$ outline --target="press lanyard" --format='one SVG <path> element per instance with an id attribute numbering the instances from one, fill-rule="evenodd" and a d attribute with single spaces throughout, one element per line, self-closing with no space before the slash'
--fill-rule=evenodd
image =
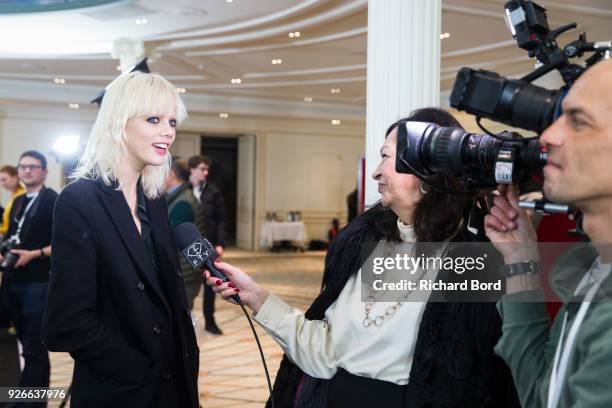
<path id="1" fill-rule="evenodd" d="M 593 285 L 588 291 L 580 307 L 572 324 L 566 340 L 563 341 L 564 334 L 568 318 L 568 310 L 565 311 L 561 332 L 555 354 L 548 392 L 548 401 L 547 408 L 556 408 L 558 404 L 569 360 L 569 356 L 576 338 L 579 329 L 591 304 L 594 297 L 602 282 L 610 273 L 610 268 L 598 277 Z M 587 273 L 583 279 L 589 279 Z M 574 295 L 575 295 L 581 285 L 579 285 Z M 600 267 L 599 261 L 597 264 Z"/>
<path id="2" fill-rule="evenodd" d="M 17 238 L 19 244 L 20 241 L 20 237 L 19 236 L 24 222 L 27 214 L 36 200 L 40 194 L 41 193 L 37 193 L 29 202 L 25 209 L 21 218 L 18 223 L 16 232 L 13 236 Z"/>

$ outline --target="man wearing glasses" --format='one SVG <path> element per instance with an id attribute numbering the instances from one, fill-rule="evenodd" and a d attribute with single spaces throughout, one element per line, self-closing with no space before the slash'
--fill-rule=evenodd
<path id="1" fill-rule="evenodd" d="M 47 174 L 47 161 L 44 155 L 36 151 L 26 151 L 21 156 L 17 167 L 19 179 L 25 187 L 26 193 L 15 200 L 9 216 L 9 228 L 4 241 L 11 240 L 12 261 L 7 251 L 0 255 L 0 261 L 8 261 L 3 263 L 2 277 L 5 288 L 5 301 L 8 312 L 16 327 L 18 337 L 22 347 L 25 364 L 21 376 L 19 387 L 48 387 L 50 371 L 49 356 L 41 341 L 41 327 L 50 269 L 51 238 L 53 211 L 57 193 L 44 186 Z"/>

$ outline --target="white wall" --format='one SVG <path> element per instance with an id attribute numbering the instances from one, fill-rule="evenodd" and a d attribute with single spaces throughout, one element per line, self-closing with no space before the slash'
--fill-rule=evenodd
<path id="1" fill-rule="evenodd" d="M 358 160 L 364 151 L 364 137 L 358 134 L 354 137 L 327 135 L 315 135 L 280 133 L 267 133 L 265 143 L 265 171 L 264 204 L 266 211 L 270 211 L 286 213 L 290 211 L 301 211 L 310 239 L 326 239 L 331 220 L 338 217 L 342 225 L 346 222 L 347 214 L 346 196 L 356 187 L 357 179 Z"/>
<path id="2" fill-rule="evenodd" d="M 27 150 L 38 150 L 46 156 L 48 163 L 48 175 L 46 185 L 57 191 L 61 189 L 63 180 L 62 167 L 51 153 L 53 145 L 57 138 L 63 135 L 79 134 L 83 140 L 88 136 L 94 119 L 94 113 L 90 111 L 80 111 L 72 112 L 67 109 L 39 108 L 27 108 L 19 107 L 1 108 L 0 120 L 0 165 L 8 164 L 16 165 L 20 154 Z M 3 190 L 0 199 L 3 204 L 8 200 L 8 194 Z"/>
<path id="3" fill-rule="evenodd" d="M 182 147 L 175 152 L 183 155 L 195 147 L 195 141 L 189 142 L 189 138 L 199 138 L 200 133 L 231 134 L 255 134 L 254 206 L 255 210 L 254 239 L 249 238 L 246 231 L 239 230 L 238 243 L 253 242 L 249 249 L 258 249 L 260 228 L 268 212 L 301 211 L 310 239 L 326 239 L 332 218 L 339 218 L 342 225 L 347 218 L 346 197 L 356 186 L 357 178 L 358 158 L 364 154 L 364 122 L 344 121 L 341 126 L 332 126 L 328 120 L 305 120 L 297 118 L 250 117 L 246 116 L 225 120 L 213 115 L 193 115 L 182 125 L 179 137 Z M 248 172 L 240 172 L 244 176 L 248 176 Z M 238 197 L 245 192 L 238 191 Z M 243 202 L 242 207 L 249 207 Z M 245 215 L 238 214 L 238 218 Z"/>

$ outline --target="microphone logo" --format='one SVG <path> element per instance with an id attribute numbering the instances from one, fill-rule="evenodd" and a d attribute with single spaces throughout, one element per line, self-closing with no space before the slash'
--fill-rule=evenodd
<path id="1" fill-rule="evenodd" d="M 192 266 L 197 267 L 201 265 L 210 255 L 205 246 L 201 240 L 197 240 L 191 244 L 184 252 L 185 255 Z"/>
<path id="2" fill-rule="evenodd" d="M 183 255 L 192 266 L 193 268 L 198 269 L 202 267 L 204 263 L 215 259 L 219 256 L 210 242 L 204 238 L 200 237 L 193 241 L 189 246 L 182 250 Z"/>

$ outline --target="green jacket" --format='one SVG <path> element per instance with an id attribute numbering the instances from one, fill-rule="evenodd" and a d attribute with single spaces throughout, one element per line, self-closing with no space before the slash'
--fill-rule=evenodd
<path id="1" fill-rule="evenodd" d="M 580 302 L 571 302 L 574 290 L 597 256 L 592 247 L 586 247 L 582 244 L 562 258 L 551 272 L 551 285 L 563 302 L 563 306 L 552 323 L 544 302 L 544 294 L 541 290 L 516 293 L 504 296 L 498 304 L 498 309 L 502 319 L 502 336 L 495 348 L 495 352 L 506 361 L 511 370 L 522 407 L 546 407 L 551 373 L 564 316 L 568 311 L 568 317 L 564 337 L 565 339 L 580 306 Z M 608 299 L 592 303 L 579 330 L 570 355 L 558 407 L 612 407 L 612 300 Z M 602 284 L 599 294 L 612 293 L 612 279 L 608 278 Z"/>
<path id="2" fill-rule="evenodd" d="M 173 230 L 178 225 L 185 222 L 190 222 L 195 223 L 197 220 L 197 215 L 200 210 L 198 201 L 195 197 L 189 184 L 185 183 L 170 194 L 166 194 L 166 200 L 168 208 L 169 218 Z M 193 283 L 201 281 L 201 273 L 193 269 L 187 260 L 179 253 L 180 265 L 183 279 L 186 284 Z"/>

